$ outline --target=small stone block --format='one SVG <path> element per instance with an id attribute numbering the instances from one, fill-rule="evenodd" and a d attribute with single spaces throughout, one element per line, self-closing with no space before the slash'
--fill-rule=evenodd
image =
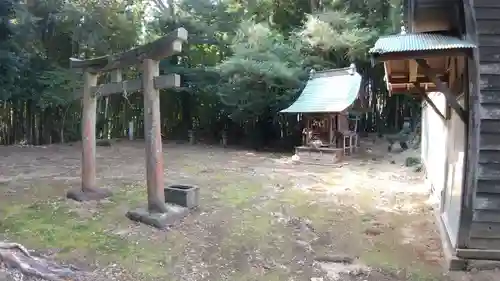
<path id="1" fill-rule="evenodd" d="M 126 217 L 133 221 L 139 222 L 156 228 L 163 229 L 171 225 L 185 217 L 189 214 L 189 209 L 179 206 L 170 204 L 166 204 L 168 211 L 165 213 L 151 213 L 145 208 L 140 208 L 126 212 Z"/>
<path id="2" fill-rule="evenodd" d="M 171 185 L 164 189 L 165 202 L 167 203 L 174 204 L 191 209 L 197 208 L 199 204 L 199 187 L 186 185 Z"/>
<path id="3" fill-rule="evenodd" d="M 112 194 L 111 190 L 101 188 L 89 189 L 84 190 L 80 188 L 76 188 L 69 190 L 66 195 L 67 199 L 71 199 L 79 202 L 96 200 L 101 200 L 111 196 Z"/>
<path id="4" fill-rule="evenodd" d="M 450 256 L 446 256 L 445 254 L 445 267 L 447 271 L 463 271 L 467 270 L 469 262 L 468 260 L 459 258 L 454 255 Z"/>

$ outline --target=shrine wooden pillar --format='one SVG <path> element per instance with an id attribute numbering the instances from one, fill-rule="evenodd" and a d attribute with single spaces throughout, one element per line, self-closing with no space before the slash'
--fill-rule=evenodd
<path id="1" fill-rule="evenodd" d="M 145 59 L 142 63 L 142 77 L 144 100 L 144 131 L 145 139 L 147 187 L 148 205 L 149 212 L 166 212 L 163 191 L 164 193 L 163 156 L 162 150 L 161 127 L 160 104 L 159 90 L 154 87 L 154 77 L 159 75 L 159 62 L 151 59 Z"/>
<path id="2" fill-rule="evenodd" d="M 83 101 L 82 124 L 82 158 L 81 173 L 82 181 L 81 185 L 82 190 L 81 194 L 73 193 L 72 192 L 68 193 L 68 197 L 76 197 L 73 199 L 78 199 L 83 195 L 91 196 L 95 199 L 101 197 L 105 197 L 106 193 L 104 192 L 98 192 L 96 184 L 96 125 L 96 110 L 97 100 L 92 91 L 92 87 L 97 86 L 97 74 L 88 72 L 84 72 Z"/>

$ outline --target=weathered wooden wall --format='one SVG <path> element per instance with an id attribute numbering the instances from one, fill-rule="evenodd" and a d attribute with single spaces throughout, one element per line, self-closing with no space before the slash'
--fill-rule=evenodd
<path id="1" fill-rule="evenodd" d="M 473 216 L 468 247 L 473 248 L 493 250 L 500 250 L 500 0 L 474 0 L 474 7 L 479 46 L 480 67 L 479 68 L 480 82 L 479 105 L 479 151 L 477 175 L 477 187 L 473 207 Z"/>
<path id="2" fill-rule="evenodd" d="M 410 27 L 410 32 L 421 32 L 443 30 L 452 30 L 454 26 L 456 26 L 460 19 L 459 12 L 460 0 L 415 0 L 407 6 L 413 11 L 408 11 L 409 21 L 411 22 Z"/>

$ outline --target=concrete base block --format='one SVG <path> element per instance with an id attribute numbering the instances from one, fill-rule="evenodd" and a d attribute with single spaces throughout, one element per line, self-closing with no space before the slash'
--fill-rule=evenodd
<path id="1" fill-rule="evenodd" d="M 453 271 L 463 271 L 467 269 L 468 264 L 468 260 L 460 258 L 456 256 L 456 251 L 451 244 L 447 233 L 446 228 L 442 220 L 439 208 L 435 210 L 435 217 L 439 230 L 444 259 L 443 264 L 444 269 L 448 272 Z"/>
<path id="2" fill-rule="evenodd" d="M 464 271 L 468 270 L 469 260 L 460 258 L 453 254 L 448 253 L 444 253 L 444 265 L 446 270 L 449 271 Z"/>
<path id="3" fill-rule="evenodd" d="M 93 189 L 87 189 L 75 188 L 70 190 L 69 190 L 66 195 L 67 198 L 70 199 L 80 202 L 86 201 L 97 200 L 101 200 L 111 196 L 112 192 L 108 189 L 97 188 Z"/>
<path id="4" fill-rule="evenodd" d="M 181 206 L 170 204 L 166 204 L 168 211 L 165 213 L 150 213 L 147 208 L 140 208 L 132 210 L 127 212 L 126 217 L 133 221 L 139 222 L 156 228 L 163 229 L 171 225 L 185 217 L 189 214 L 189 209 Z"/>

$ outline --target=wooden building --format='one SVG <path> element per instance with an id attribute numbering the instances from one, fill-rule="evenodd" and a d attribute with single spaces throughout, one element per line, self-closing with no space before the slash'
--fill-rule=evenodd
<path id="1" fill-rule="evenodd" d="M 423 97 L 422 132 L 422 156 L 427 172 L 427 179 L 441 202 L 437 218 L 445 254 L 451 269 L 463 269 L 469 260 L 500 260 L 500 0 L 404 0 L 406 34 L 381 37 L 370 51 L 374 60 L 385 63 L 387 87 L 392 93 L 417 93 Z"/>
<path id="2" fill-rule="evenodd" d="M 303 121 L 304 125 L 302 146 L 296 147 L 296 154 L 300 156 L 302 152 L 313 153 L 317 152 L 333 162 L 337 161 L 345 155 L 352 154 L 358 145 L 357 123 L 358 118 L 352 114 L 354 109 L 361 109 L 363 104 L 359 94 L 362 80 L 361 74 L 357 73 L 355 65 L 353 63 L 350 67 L 338 69 L 333 69 L 319 72 L 311 71 L 310 78 L 298 99 L 291 105 L 287 108 L 281 111 L 281 113 L 292 113 L 299 114 Z"/>

